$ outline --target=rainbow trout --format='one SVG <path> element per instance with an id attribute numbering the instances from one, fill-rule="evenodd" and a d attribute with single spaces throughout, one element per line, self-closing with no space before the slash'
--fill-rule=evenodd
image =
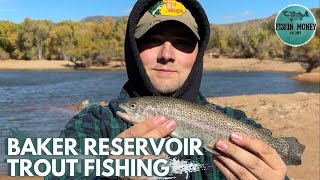
<path id="1" fill-rule="evenodd" d="M 262 128 L 260 129 L 242 122 L 226 115 L 223 113 L 207 105 L 202 105 L 179 99 L 167 97 L 152 96 L 148 97 L 138 97 L 119 102 L 120 111 L 117 111 L 117 114 L 126 121 L 135 124 L 152 116 L 159 115 L 166 117 L 168 119 L 175 120 L 177 124 L 176 129 L 171 133 L 170 137 L 185 138 L 201 138 L 204 149 L 213 153 L 217 154 L 215 147 L 215 143 L 220 139 L 229 139 L 232 132 L 242 132 L 262 140 L 275 149 L 287 165 L 301 165 L 301 156 L 305 148 L 305 146 L 299 143 L 297 139 L 293 137 L 275 138 L 271 136 L 271 132 L 269 130 Z"/>

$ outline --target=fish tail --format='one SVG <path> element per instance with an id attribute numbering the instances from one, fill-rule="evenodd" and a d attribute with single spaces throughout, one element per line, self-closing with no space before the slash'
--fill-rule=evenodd
<path id="1" fill-rule="evenodd" d="M 297 139 L 294 137 L 287 137 L 283 138 L 278 138 L 278 143 L 279 141 L 281 148 L 282 146 L 281 153 L 279 153 L 284 161 L 287 165 L 299 165 L 302 163 L 301 160 L 301 156 L 303 153 L 305 149 L 305 147 L 303 144 L 299 143 Z"/>
<path id="2" fill-rule="evenodd" d="M 305 11 L 305 12 L 304 16 L 307 17 L 309 17 L 309 15 L 308 11 Z"/>

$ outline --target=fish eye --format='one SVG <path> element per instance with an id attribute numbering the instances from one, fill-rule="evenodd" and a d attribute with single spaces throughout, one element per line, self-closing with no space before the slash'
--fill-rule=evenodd
<path id="1" fill-rule="evenodd" d="M 137 108 L 136 107 L 136 104 L 132 104 L 129 106 L 133 109 Z"/>

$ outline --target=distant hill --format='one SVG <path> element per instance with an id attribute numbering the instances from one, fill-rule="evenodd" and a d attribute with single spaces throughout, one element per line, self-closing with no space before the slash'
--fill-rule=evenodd
<path id="1" fill-rule="evenodd" d="M 278 14 L 274 14 L 270 16 L 265 18 L 259 19 L 248 20 L 246 21 L 234 23 L 222 24 L 218 24 L 216 25 L 229 26 L 239 26 L 250 25 L 248 24 L 253 25 L 253 24 L 260 25 L 265 23 L 269 23 L 271 22 L 273 23 L 277 15 Z M 314 16 L 318 18 L 320 17 L 320 13 L 319 8 L 313 8 L 309 10 L 314 14 Z"/>
<path id="2" fill-rule="evenodd" d="M 122 18 L 126 16 L 87 16 L 89 17 L 85 17 L 85 18 L 79 21 L 84 22 L 88 22 L 93 21 L 102 22 L 103 18 L 106 18 L 111 19 L 115 21 L 122 19 Z"/>
<path id="3" fill-rule="evenodd" d="M 255 26 L 259 26 L 263 24 L 273 23 L 276 17 L 276 14 L 273 15 L 266 18 L 258 19 L 249 20 L 241 22 L 232 23 L 226 24 L 215 24 L 217 25 L 229 27 L 233 28 L 234 27 L 242 29 L 240 28 L 245 27 L 246 27 L 250 25 L 250 26 L 254 25 Z"/>
<path id="4" fill-rule="evenodd" d="M 270 30 L 273 30 L 275 19 L 277 15 L 278 14 L 274 14 L 266 18 L 249 20 L 241 22 L 224 24 L 211 24 L 211 28 L 213 29 L 215 25 L 216 26 L 224 27 L 228 29 L 233 30 L 240 33 L 248 27 L 250 27 L 249 26 L 258 28 L 258 29 L 264 25 L 269 25 Z M 320 9 L 318 8 L 312 8 L 311 11 L 314 15 L 316 19 L 319 19 L 320 17 Z"/>

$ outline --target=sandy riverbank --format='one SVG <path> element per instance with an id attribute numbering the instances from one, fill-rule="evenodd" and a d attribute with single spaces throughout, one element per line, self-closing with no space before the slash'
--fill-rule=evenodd
<path id="1" fill-rule="evenodd" d="M 298 63 L 286 63 L 282 61 L 272 60 L 262 60 L 251 58 L 253 59 L 237 59 L 215 58 L 210 58 L 206 56 L 204 59 L 204 70 L 217 70 L 228 71 L 232 70 L 245 71 L 267 71 L 286 72 L 290 72 L 299 73 L 298 75 L 291 77 L 291 79 L 299 81 L 314 83 L 320 83 L 320 69 L 319 67 L 315 69 L 310 73 L 304 73 L 305 71 L 302 66 Z"/>
<path id="2" fill-rule="evenodd" d="M 320 93 L 310 93 L 298 92 L 300 93 L 288 94 L 270 94 L 248 95 L 225 97 L 208 97 L 209 101 L 222 106 L 229 106 L 244 111 L 248 116 L 272 131 L 275 137 L 285 136 L 290 137 L 292 136 L 297 138 L 300 143 L 304 144 L 306 148 L 302 157 L 302 165 L 298 166 L 288 166 L 288 176 L 295 180 L 317 180 L 320 178 L 319 173 L 320 144 L 319 140 L 320 136 L 319 130 L 320 124 L 319 120 L 320 118 Z M 88 103 L 84 101 L 83 104 L 68 106 L 67 108 L 72 110 L 79 111 Z M 102 104 L 106 104 L 103 101 Z"/>
<path id="3" fill-rule="evenodd" d="M 261 61 L 257 59 L 234 59 L 220 58 L 216 59 L 214 58 L 209 58 L 205 55 L 204 62 L 204 70 L 230 70 L 253 71 L 272 71 L 295 72 L 303 72 L 303 68 L 297 63 L 284 63 L 280 61 L 276 61 L 266 60 Z M 27 60 L 29 61 L 23 60 L 0 60 L 0 69 L 3 70 L 54 70 L 59 69 L 64 70 L 68 69 L 73 70 L 73 63 L 69 61 L 59 60 L 61 61 L 53 60 Z M 115 69 L 125 69 L 125 66 L 119 62 L 114 61 L 109 63 L 109 65 L 101 67 L 96 67 L 94 66 L 87 69 L 90 69 L 110 70 Z"/>
<path id="4" fill-rule="evenodd" d="M 27 60 L 29 61 L 23 60 L 1 60 L 0 63 L 0 70 L 72 70 L 73 68 L 73 63 L 69 61 L 65 61 L 47 60 Z"/>
<path id="5" fill-rule="evenodd" d="M 75 64 L 70 61 L 62 60 L 0 60 L 0 70 L 74 70 L 74 65 Z M 110 62 L 108 66 L 98 67 L 94 66 L 87 69 L 91 70 L 125 70 L 125 66 L 123 66 L 120 62 L 112 61 L 114 62 Z"/>
<path id="6" fill-rule="evenodd" d="M 296 72 L 300 73 L 304 72 L 304 70 L 299 63 L 286 63 L 282 61 L 276 60 L 261 60 L 253 58 L 249 59 L 245 59 L 215 58 L 210 58 L 206 56 L 205 55 L 204 62 L 204 69 L 207 70 L 222 70 L 224 71 L 229 70 L 250 71 L 268 71 L 289 72 Z"/>
<path id="7" fill-rule="evenodd" d="M 291 77 L 291 79 L 293 79 L 299 81 L 309 82 L 314 83 L 320 83 L 320 71 L 313 71 L 315 72 L 307 73 L 299 74 L 299 75 Z"/>

